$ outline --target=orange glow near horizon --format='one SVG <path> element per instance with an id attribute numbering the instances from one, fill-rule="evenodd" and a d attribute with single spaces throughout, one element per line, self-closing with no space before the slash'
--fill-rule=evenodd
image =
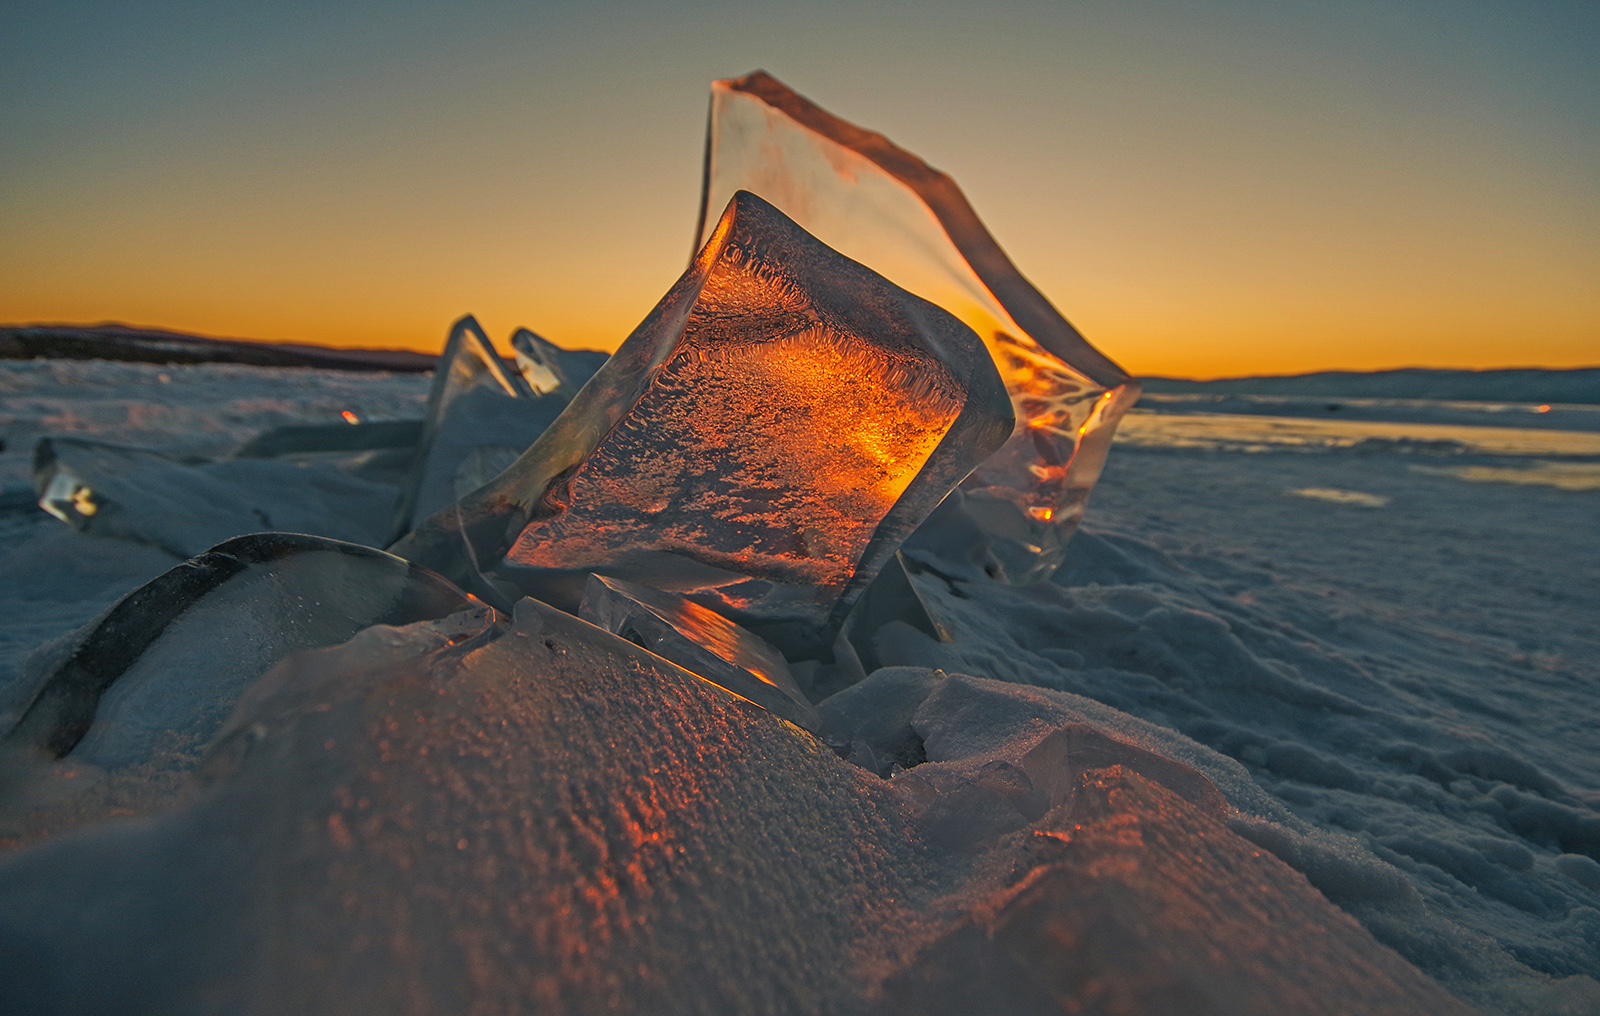
<path id="1" fill-rule="evenodd" d="M 1596 71 L 1583 26 L 1473 5 L 1450 10 L 1364 0 L 1334 7 L 1266 5 L 997 5 L 980 19 L 935 4 L 916 19 L 709 0 L 691 10 L 608 12 L 602 6 L 422 11 L 378 20 L 349 7 L 315 20 L 277 9 L 182 19 L 161 4 L 90 19 L 40 6 L 0 40 L 10 76 L 0 100 L 0 323 L 122 323 L 232 338 L 440 351 L 452 321 L 471 312 L 501 348 L 519 325 L 570 348 L 615 349 L 682 272 L 695 223 L 709 82 L 763 67 L 822 106 L 915 152 L 955 179 L 1018 268 L 1100 349 L 1132 373 L 1202 377 L 1388 367 L 1567 367 L 1600 364 L 1600 181 L 1594 173 L 1591 94 Z"/>

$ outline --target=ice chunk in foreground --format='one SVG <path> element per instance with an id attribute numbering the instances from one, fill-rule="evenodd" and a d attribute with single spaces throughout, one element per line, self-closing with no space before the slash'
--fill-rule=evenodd
<path id="1" fill-rule="evenodd" d="M 394 534 L 404 534 L 418 520 L 428 517 L 493 479 L 530 446 L 564 407 L 567 400 L 534 390 L 522 374 L 508 370 L 474 318 L 466 316 L 455 323 L 435 372 L 412 476 L 396 514 Z"/>
<path id="2" fill-rule="evenodd" d="M 1016 409 L 1016 430 L 1003 448 L 980 465 L 942 511 L 966 511 L 992 543 L 986 567 L 993 576 L 1021 584 L 1044 579 L 1057 567 L 1101 469 L 1117 421 L 1138 397 L 1139 384 L 1097 350 L 1021 275 L 989 233 L 953 180 L 877 133 L 861 129 L 821 109 L 760 70 L 745 77 L 713 82 L 699 241 L 711 235 L 717 211 L 737 190 L 749 190 L 767 199 L 826 244 L 955 314 L 983 337 L 1005 381 Z"/>
<path id="3" fill-rule="evenodd" d="M 6 741 L 56 757 L 66 755 L 109 768 L 149 761 L 164 751 L 192 757 L 211 738 L 245 688 L 280 659 L 297 650 L 337 644 L 372 624 L 404 624 L 443 616 L 468 607 L 473 601 L 439 576 L 378 550 L 311 536 L 275 533 L 234 538 L 176 567 L 125 596 L 89 627 L 45 679 Z"/>
<path id="4" fill-rule="evenodd" d="M 183 453 L 129 447 L 78 438 L 45 437 L 35 446 L 34 481 L 42 508 L 88 534 L 154 545 L 181 559 L 190 557 L 234 536 L 269 531 L 301 532 L 359 543 L 381 543 L 394 508 L 396 490 L 390 483 L 343 468 L 348 463 L 241 457 L 213 461 Z"/>
<path id="5" fill-rule="evenodd" d="M 978 338 L 951 315 L 824 246 L 761 198 L 739 192 L 689 270 L 528 452 L 491 485 L 425 522 L 393 550 L 464 582 L 474 561 L 503 602 L 523 593 L 575 611 L 591 570 L 680 593 L 745 626 L 789 653 L 827 645 L 855 598 L 907 536 L 966 474 L 1005 440 L 1014 422 L 1006 392 Z"/>
<path id="6" fill-rule="evenodd" d="M 856 967 L 896 925 L 920 862 L 887 784 L 839 760 L 789 724 L 596 627 L 526 599 L 510 624 L 476 635 L 461 620 L 366 630 L 344 646 L 293 656 L 251 691 L 204 766 L 205 785 L 167 813 L 56 839 L 0 861 L 0 1012 L 307 1014 L 374 1016 L 402 1013 L 663 1013 L 821 1014 L 858 1011 Z"/>
<path id="7" fill-rule="evenodd" d="M 1475 1012 L 1377 940 L 1286 865 L 1231 832 L 1216 815 L 1121 765 L 1076 776 L 1070 805 L 1039 824 L 1019 850 L 1012 884 L 993 893 L 950 929 L 921 947 L 914 961 L 886 981 L 875 1015 L 958 1016 L 982 1012 L 1027 1014 L 1090 1013 L 1344 1016 L 1351 1014 L 1470 1016 Z"/>
<path id="8" fill-rule="evenodd" d="M 590 575 L 578 616 L 606 630 L 630 640 L 712 683 L 752 701 L 805 728 L 815 730 L 817 723 L 816 711 L 797 686 L 782 655 L 769 644 L 707 608 L 676 595 L 600 575 Z"/>

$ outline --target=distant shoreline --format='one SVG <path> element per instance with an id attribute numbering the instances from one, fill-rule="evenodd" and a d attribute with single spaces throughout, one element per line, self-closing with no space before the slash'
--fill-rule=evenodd
<path id="1" fill-rule="evenodd" d="M 1155 394 L 1253 395 L 1322 398 L 1422 399 L 1549 404 L 1600 404 L 1600 367 L 1579 368 L 1519 368 L 1478 370 L 1413 368 L 1372 371 L 1324 371 L 1295 375 L 1260 375 L 1202 381 L 1159 376 L 1141 377 L 1145 392 Z"/>
<path id="2" fill-rule="evenodd" d="M 93 359 L 170 364 L 231 363 L 268 367 L 298 367 L 354 371 L 432 372 L 438 356 L 410 350 L 358 348 L 341 349 L 309 344 L 214 338 L 170 331 L 108 323 L 95 325 L 37 324 L 0 326 L 0 360 L 49 359 Z"/>

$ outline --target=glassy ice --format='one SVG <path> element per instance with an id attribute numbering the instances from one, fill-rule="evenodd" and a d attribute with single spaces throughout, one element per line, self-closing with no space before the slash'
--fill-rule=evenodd
<path id="1" fill-rule="evenodd" d="M 953 316 L 826 247 L 759 196 L 735 194 L 692 266 L 533 447 L 493 483 L 428 520 L 393 550 L 481 589 L 502 603 L 527 594 L 576 610 L 589 572 L 596 571 L 685 595 L 770 640 L 786 653 L 828 644 L 853 601 L 902 542 L 958 482 L 1004 442 L 1014 425 L 1010 399 L 978 337 Z"/>
<path id="2" fill-rule="evenodd" d="M 436 575 L 383 552 L 335 540 L 271 532 L 232 539 L 176 567 L 125 596 L 84 632 L 43 679 L 31 703 L 4 740 L 58 757 L 66 754 L 108 768 L 150 761 L 165 751 L 191 762 L 227 716 L 239 695 L 273 664 L 294 651 L 338 644 L 374 624 L 399 625 L 441 617 L 474 606 L 465 594 Z"/>
<path id="3" fill-rule="evenodd" d="M 713 82 L 698 246 L 714 229 L 717 212 L 736 190 L 749 190 L 767 199 L 826 244 L 956 315 L 981 335 L 1004 378 L 1016 410 L 1016 429 L 1009 442 L 968 476 L 947 510 L 964 510 L 990 540 L 989 573 L 1019 584 L 1044 579 L 1057 567 L 1101 469 L 1117 420 L 1138 397 L 1139 384 L 1097 350 L 1020 274 L 983 225 L 953 180 L 877 133 L 864 130 L 825 111 L 759 70 L 742 78 Z"/>
<path id="4" fill-rule="evenodd" d="M 526 450 L 565 406 L 566 400 L 553 394 L 561 387 L 562 376 L 547 367 L 535 376 L 540 385 L 530 385 L 524 374 L 508 370 L 474 318 L 467 316 L 455 322 L 435 372 L 411 480 L 405 489 L 395 519 L 395 536 L 406 533 L 416 521 L 428 517 L 493 479 Z"/>
<path id="5" fill-rule="evenodd" d="M 816 729 L 816 711 L 796 685 L 783 656 L 773 646 L 707 608 L 682 597 L 618 579 L 590 575 L 578 616 L 608 631 L 621 636 L 708 681 L 752 701 L 807 729 Z"/>
<path id="6" fill-rule="evenodd" d="M 233 457 L 215 461 L 181 452 L 136 448 L 77 438 L 42 437 L 35 447 L 34 482 L 42 509 L 83 531 L 98 537 L 127 540 L 159 547 L 182 560 L 234 536 L 275 530 L 313 534 L 358 543 L 380 543 L 386 534 L 397 496 L 392 480 L 398 471 L 364 453 L 290 457 Z"/>

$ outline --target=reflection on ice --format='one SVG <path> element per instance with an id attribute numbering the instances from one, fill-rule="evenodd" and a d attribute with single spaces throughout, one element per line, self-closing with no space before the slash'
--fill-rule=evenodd
<path id="1" fill-rule="evenodd" d="M 1016 411 L 1016 429 L 1009 442 L 968 477 L 948 511 L 965 510 L 991 540 L 990 575 L 1019 583 L 1043 580 L 1058 566 L 1099 472 L 1118 418 L 1138 396 L 1138 383 L 1098 351 L 1016 270 L 952 180 L 882 136 L 839 119 L 760 71 L 713 84 L 700 232 L 702 242 L 712 231 L 718 211 L 737 189 L 758 193 L 830 246 L 955 314 L 983 338 L 1007 386 Z"/>
<path id="2" fill-rule="evenodd" d="M 478 587 L 505 602 L 523 593 L 575 610 L 591 570 L 687 595 L 790 651 L 826 646 L 855 598 L 899 545 L 956 483 L 1002 442 L 1013 424 L 1009 399 L 977 337 L 955 318 L 825 247 L 762 199 L 740 192 L 692 266 L 537 443 L 495 482 L 421 524 L 394 551 L 469 583 L 474 561 L 487 581 Z"/>
<path id="3" fill-rule="evenodd" d="M 816 712 L 795 683 L 784 658 L 774 647 L 705 607 L 675 595 L 617 579 L 592 574 L 589 579 L 578 616 L 651 651 L 714 684 L 750 700 L 807 729 L 816 728 Z"/>

